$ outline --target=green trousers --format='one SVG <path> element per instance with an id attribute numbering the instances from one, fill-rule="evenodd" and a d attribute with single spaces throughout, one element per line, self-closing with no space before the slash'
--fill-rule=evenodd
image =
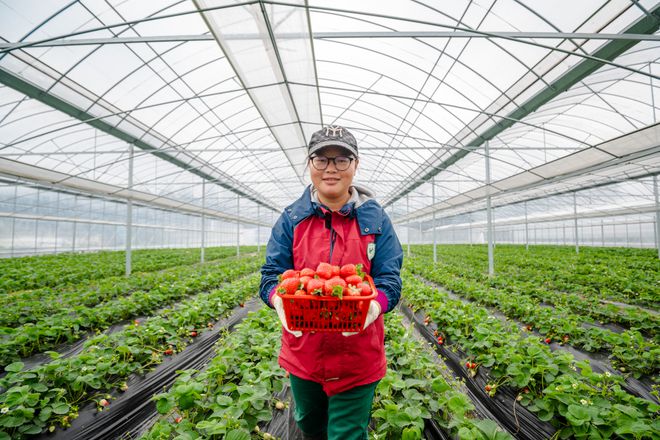
<path id="1" fill-rule="evenodd" d="M 299 378 L 291 374 L 290 377 L 291 387 L 295 403 L 295 410 L 294 417 L 301 431 L 309 438 L 324 438 L 327 432 L 327 440 L 368 440 L 367 430 L 370 417 L 372 404 L 376 387 L 379 381 L 369 384 L 356 387 L 331 397 L 327 396 L 323 390 L 321 384 Z"/>

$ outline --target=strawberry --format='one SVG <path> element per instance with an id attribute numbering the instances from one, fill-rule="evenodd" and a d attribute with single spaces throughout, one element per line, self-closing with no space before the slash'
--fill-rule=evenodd
<path id="1" fill-rule="evenodd" d="M 106 399 L 102 399 L 99 401 L 99 405 L 103 407 L 106 407 L 110 405 L 110 402 Z"/>
<path id="2" fill-rule="evenodd" d="M 485 385 L 485 390 L 486 392 L 490 392 L 492 390 L 492 386 L 490 384 L 486 384 L 488 385 Z"/>
<path id="3" fill-rule="evenodd" d="M 308 281 L 308 282 L 306 286 L 307 293 L 309 294 L 318 295 L 322 295 L 325 282 L 323 279 L 316 278 L 313 278 Z"/>
<path id="4" fill-rule="evenodd" d="M 306 291 L 302 289 L 299 289 L 294 292 L 294 295 L 306 295 L 307 293 Z"/>
<path id="5" fill-rule="evenodd" d="M 439 345 L 443 345 L 444 343 L 444 338 L 441 336 L 440 335 L 437 339 L 437 341 Z"/>
<path id="6" fill-rule="evenodd" d="M 329 296 L 337 296 L 340 300 L 343 296 L 344 291 L 346 287 L 346 282 L 342 279 L 338 277 L 334 277 L 326 281 L 324 285 L 324 293 Z"/>
<path id="7" fill-rule="evenodd" d="M 281 295 L 293 295 L 300 286 L 300 280 L 297 276 L 293 278 L 289 278 L 282 280 L 282 281 L 277 289 L 277 293 Z"/>
<path id="8" fill-rule="evenodd" d="M 165 355 L 172 355 L 173 353 L 173 349 L 171 348 L 169 348 L 167 349 L 163 352 Z"/>
<path id="9" fill-rule="evenodd" d="M 177 424 L 181 422 L 183 419 L 183 417 L 179 416 L 174 419 L 175 423 L 177 423 Z"/>
<path id="10" fill-rule="evenodd" d="M 308 276 L 312 278 L 314 277 L 315 273 L 315 272 L 313 269 L 309 268 L 305 267 L 307 268 L 303 268 L 300 272 L 300 277 Z"/>
<path id="11" fill-rule="evenodd" d="M 198 332 L 194 330 L 190 332 L 190 336 L 193 337 L 197 337 L 198 333 Z"/>
<path id="12" fill-rule="evenodd" d="M 332 276 L 335 277 L 339 277 L 340 275 L 340 266 L 336 265 L 332 265 Z"/>
<path id="13" fill-rule="evenodd" d="M 289 279 L 290 278 L 299 277 L 299 272 L 292 269 L 288 269 L 290 270 L 287 270 L 280 275 L 281 280 Z"/>
<path id="14" fill-rule="evenodd" d="M 308 281 L 314 277 L 308 276 L 301 276 L 300 279 L 300 281 L 303 287 L 307 285 Z"/>
<path id="15" fill-rule="evenodd" d="M 344 277 L 343 277 L 348 285 L 360 286 L 362 282 L 362 278 L 359 276 L 355 274 Z"/>
<path id="16" fill-rule="evenodd" d="M 277 401 L 275 405 L 275 408 L 279 410 L 281 410 L 285 409 L 286 405 L 281 401 Z"/>
<path id="17" fill-rule="evenodd" d="M 346 264 L 340 267 L 340 276 L 345 279 L 350 276 L 358 274 L 357 273 L 355 264 Z"/>
<path id="18" fill-rule="evenodd" d="M 545 339 L 545 343 L 548 344 L 550 344 L 552 341 L 552 339 L 548 337 L 548 338 Z"/>
<path id="19" fill-rule="evenodd" d="M 361 292 L 362 296 L 368 296 L 372 294 L 373 292 L 371 286 L 368 282 L 364 281 L 363 281 L 361 285 Z"/>
<path id="20" fill-rule="evenodd" d="M 328 263 L 320 262 L 316 269 L 316 273 L 320 278 L 329 279 L 332 277 L 332 267 L 333 266 Z"/>

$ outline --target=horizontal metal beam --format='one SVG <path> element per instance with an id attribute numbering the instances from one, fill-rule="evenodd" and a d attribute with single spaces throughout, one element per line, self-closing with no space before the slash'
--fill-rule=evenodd
<path id="1" fill-rule="evenodd" d="M 484 38 L 491 39 L 495 38 L 516 39 L 563 39 L 596 40 L 658 41 L 660 41 L 660 35 L 638 34 L 586 33 L 546 32 L 495 32 L 489 31 L 487 35 L 481 33 L 458 30 L 454 31 L 395 31 L 361 32 L 356 31 L 340 32 L 312 32 L 312 39 L 378 39 L 401 38 Z M 0 49 L 7 51 L 40 47 L 78 46 L 93 45 L 122 44 L 142 44 L 146 43 L 214 41 L 213 35 L 159 35 L 136 37 L 88 38 L 70 38 L 48 41 L 27 41 L 12 43 L 0 43 Z M 259 40 L 263 38 L 263 34 L 253 33 L 227 35 L 226 40 Z M 297 39 L 308 38 L 308 34 L 300 33 L 277 33 L 277 39 Z"/>

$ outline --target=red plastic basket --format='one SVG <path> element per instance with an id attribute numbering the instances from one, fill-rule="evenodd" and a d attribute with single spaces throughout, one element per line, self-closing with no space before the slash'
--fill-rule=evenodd
<path id="1" fill-rule="evenodd" d="M 289 329 L 294 330 L 321 332 L 358 332 L 362 331 L 371 300 L 378 296 L 373 280 L 369 275 L 365 275 L 365 280 L 369 282 L 373 294 L 366 296 L 345 296 L 341 299 L 334 297 L 311 295 L 281 295 L 283 302 L 283 307 Z"/>

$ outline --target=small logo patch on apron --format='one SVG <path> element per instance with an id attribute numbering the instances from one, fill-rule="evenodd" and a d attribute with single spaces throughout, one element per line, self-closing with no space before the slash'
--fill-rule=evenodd
<path id="1" fill-rule="evenodd" d="M 376 246 L 375 243 L 371 242 L 373 243 L 369 243 L 367 247 L 367 256 L 368 260 L 372 260 L 375 255 Z"/>

